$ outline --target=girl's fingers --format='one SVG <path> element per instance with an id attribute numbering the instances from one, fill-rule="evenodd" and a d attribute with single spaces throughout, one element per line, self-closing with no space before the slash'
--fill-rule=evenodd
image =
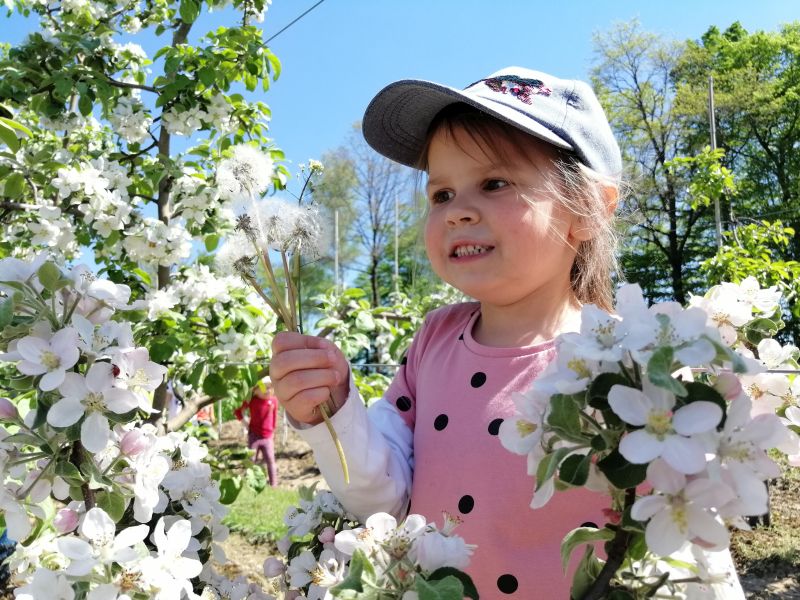
<path id="1" fill-rule="evenodd" d="M 290 349 L 277 352 L 273 352 L 273 356 L 270 367 L 270 376 L 273 381 L 278 381 L 286 377 L 292 372 L 310 369 L 318 369 L 333 368 L 336 363 L 336 356 L 335 351 L 319 349 Z"/>
<path id="2" fill-rule="evenodd" d="M 310 336 L 294 332 L 279 332 L 273 339 L 272 346 L 273 354 L 277 354 L 288 350 L 305 349 L 320 349 L 335 348 L 334 344 L 326 339 L 314 336 Z"/>
<path id="3" fill-rule="evenodd" d="M 278 398 L 282 400 L 285 404 L 292 402 L 293 398 L 305 390 L 322 387 L 331 388 L 339 384 L 338 378 L 339 376 L 335 370 L 331 369 L 304 369 L 291 372 L 281 379 L 276 387 Z"/>
<path id="4" fill-rule="evenodd" d="M 314 425 L 323 421 L 318 405 L 328 402 L 330 395 L 330 391 L 328 387 L 322 388 L 314 388 L 304 390 L 296 395 L 284 404 L 286 410 L 293 419 L 298 422 Z"/>

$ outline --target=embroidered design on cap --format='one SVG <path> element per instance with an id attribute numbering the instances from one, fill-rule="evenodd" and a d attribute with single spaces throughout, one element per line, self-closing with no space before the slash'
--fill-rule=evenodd
<path id="1" fill-rule="evenodd" d="M 480 80 L 476 83 L 482 82 L 493 91 L 505 94 L 509 93 L 519 100 L 527 104 L 532 104 L 532 96 L 539 95 L 549 96 L 553 91 L 540 80 L 523 78 L 512 75 L 505 75 L 503 76 Z"/>

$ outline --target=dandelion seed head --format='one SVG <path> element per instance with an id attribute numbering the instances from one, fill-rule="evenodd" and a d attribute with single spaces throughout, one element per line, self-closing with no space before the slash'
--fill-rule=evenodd
<path id="1" fill-rule="evenodd" d="M 231 158 L 224 159 L 220 162 L 216 175 L 217 184 L 221 195 L 233 200 L 244 197 L 251 197 L 262 194 L 267 189 L 271 182 L 274 168 L 274 163 L 269 155 L 247 144 L 241 144 L 233 147 Z"/>
<path id="2" fill-rule="evenodd" d="M 247 269 L 249 275 L 256 260 L 255 252 L 253 245 L 243 232 L 235 232 L 225 243 L 216 254 L 215 262 L 219 271 L 226 274 L 235 273 L 243 274 L 243 269 Z"/>

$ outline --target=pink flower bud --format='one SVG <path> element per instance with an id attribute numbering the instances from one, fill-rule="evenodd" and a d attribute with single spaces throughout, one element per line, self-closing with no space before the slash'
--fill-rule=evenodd
<path id="1" fill-rule="evenodd" d="M 5 420 L 15 420 L 19 418 L 19 414 L 15 405 L 11 403 L 9 399 L 0 397 L 0 419 Z"/>
<path id="2" fill-rule="evenodd" d="M 122 453 L 128 456 L 135 456 L 139 454 L 150 447 L 151 441 L 145 433 L 139 429 L 132 429 L 124 435 L 120 442 L 120 448 Z"/>
<path id="3" fill-rule="evenodd" d="M 318 536 L 318 540 L 323 544 L 330 543 L 334 542 L 336 532 L 334 528 L 329 525 L 322 530 Z"/>
<path id="4" fill-rule="evenodd" d="M 62 508 L 56 515 L 53 522 L 55 529 L 61 534 L 65 534 L 74 530 L 77 526 L 79 522 L 79 513 L 69 508 Z"/>
<path id="5" fill-rule="evenodd" d="M 276 544 L 279 553 L 283 555 L 287 555 L 292 543 L 290 538 L 287 535 L 278 540 Z"/>
<path id="6" fill-rule="evenodd" d="M 286 568 L 285 564 L 280 560 L 274 557 L 270 557 L 265 560 L 263 564 L 263 570 L 266 577 L 269 578 L 277 577 L 281 575 L 285 572 Z"/>
<path id="7" fill-rule="evenodd" d="M 605 518 L 611 523 L 615 525 L 621 523 L 621 513 L 612 509 L 608 508 L 603 508 L 602 512 Z"/>
<path id="8" fill-rule="evenodd" d="M 742 388 L 740 380 L 734 373 L 724 372 L 718 375 L 717 380 L 713 387 L 726 399 L 730 401 L 738 397 L 742 392 Z"/>

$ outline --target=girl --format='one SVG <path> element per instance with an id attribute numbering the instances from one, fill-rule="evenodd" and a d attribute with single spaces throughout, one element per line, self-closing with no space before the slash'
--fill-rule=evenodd
<path id="1" fill-rule="evenodd" d="M 367 109 L 363 124 L 365 138 L 382 155 L 426 172 L 429 209 L 425 229 L 426 250 L 435 273 L 475 301 L 437 309 L 428 315 L 384 398 L 366 410 L 353 383 L 345 357 L 329 340 L 282 332 L 274 338 L 271 372 L 278 398 L 311 448 L 334 494 L 360 519 L 380 510 L 402 516 L 409 510 L 441 524 L 443 511 L 462 520 L 458 534 L 477 546 L 468 569 L 482 598 L 569 598 L 569 578 L 560 567 L 560 543 L 567 531 L 587 523 L 604 524 L 602 511 L 611 504 L 606 496 L 581 488 L 565 491 L 539 511 L 529 509 L 531 489 L 524 458 L 503 449 L 497 434 L 502 420 L 514 415 L 513 392 L 524 392 L 555 355 L 554 337 L 579 328 L 580 305 L 587 302 L 611 309 L 611 275 L 615 266 L 612 216 L 622 167 L 620 152 L 598 100 L 586 83 L 558 79 L 546 74 L 512 66 L 460 90 L 424 81 L 401 81 L 382 89 Z M 331 417 L 349 462 L 351 482 L 345 486 L 340 464 L 316 406 L 328 399 L 330 391 L 338 411 Z"/>

